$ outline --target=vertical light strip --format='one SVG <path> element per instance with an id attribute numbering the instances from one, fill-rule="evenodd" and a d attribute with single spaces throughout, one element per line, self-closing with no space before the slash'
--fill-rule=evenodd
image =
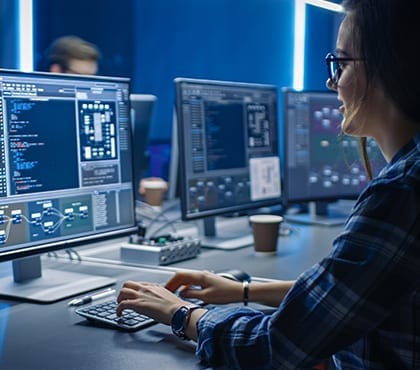
<path id="1" fill-rule="evenodd" d="M 305 45 L 305 41 L 306 5 L 305 0 L 295 0 L 294 29 L 294 49 L 293 72 L 293 88 L 296 90 L 302 90 L 304 85 L 304 63 Z"/>
<path id="2" fill-rule="evenodd" d="M 328 1 L 324 0 L 305 0 L 306 4 L 315 6 L 328 10 L 338 12 L 342 12 L 343 10 L 342 6 L 340 4 L 332 3 Z"/>
<path id="3" fill-rule="evenodd" d="M 335 12 L 342 12 L 343 10 L 342 6 L 325 0 L 295 0 L 294 31 L 294 38 L 293 83 L 293 88 L 296 90 L 302 90 L 304 87 L 304 76 L 305 54 L 305 42 L 306 20 L 306 5 L 311 5 Z"/>
<path id="4" fill-rule="evenodd" d="M 18 68 L 23 71 L 33 71 L 33 4 L 32 0 L 19 0 L 18 16 L 19 32 L 19 47 Z"/>

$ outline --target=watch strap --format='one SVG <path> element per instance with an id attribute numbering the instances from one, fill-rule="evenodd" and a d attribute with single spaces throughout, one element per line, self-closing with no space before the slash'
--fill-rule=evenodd
<path id="1" fill-rule="evenodd" d="M 192 312 L 197 309 L 202 307 L 198 305 L 185 305 L 178 308 L 173 315 L 171 320 L 171 324 L 172 332 L 177 336 L 183 339 L 190 339 L 185 335 L 185 331 L 188 325 Z"/>

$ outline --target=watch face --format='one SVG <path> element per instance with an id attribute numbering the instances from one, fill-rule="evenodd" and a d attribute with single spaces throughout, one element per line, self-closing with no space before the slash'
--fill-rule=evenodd
<path id="1" fill-rule="evenodd" d="M 182 306 L 175 312 L 172 318 L 171 323 L 172 330 L 174 334 L 180 337 L 185 337 L 184 330 L 185 319 L 187 312 L 188 314 L 189 309 L 188 307 Z"/>

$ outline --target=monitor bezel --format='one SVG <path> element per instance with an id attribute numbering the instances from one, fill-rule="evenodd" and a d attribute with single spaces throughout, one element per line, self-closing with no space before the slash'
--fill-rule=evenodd
<path id="1" fill-rule="evenodd" d="M 141 196 L 138 190 L 139 188 L 140 180 L 147 175 L 150 163 L 150 153 L 148 153 L 148 146 L 150 139 L 150 134 L 151 128 L 156 112 L 156 106 L 158 99 L 156 95 L 152 94 L 133 93 L 132 91 L 129 98 L 130 102 L 130 123 L 132 142 L 132 152 L 133 156 L 132 160 L 133 172 L 134 189 L 136 200 L 141 201 Z M 137 111 L 136 108 L 140 108 L 143 104 L 142 111 Z M 144 115 L 144 110 L 145 106 L 147 111 L 147 115 Z M 143 118 L 139 123 L 137 120 L 138 118 Z M 145 121 L 147 122 L 145 126 Z"/>
<path id="2" fill-rule="evenodd" d="M 187 154 L 185 151 L 184 135 L 180 134 L 184 126 L 182 111 L 182 84 L 189 84 L 221 86 L 246 88 L 265 89 L 270 90 L 275 93 L 276 97 L 275 103 L 275 121 L 274 126 L 276 131 L 274 135 L 278 141 L 279 126 L 278 111 L 278 87 L 272 84 L 246 82 L 215 80 L 195 78 L 178 77 L 174 79 L 175 91 L 175 111 L 174 118 L 177 122 L 172 126 L 177 129 L 179 160 L 179 173 L 181 217 L 184 221 L 201 219 L 209 217 L 226 215 L 231 214 L 240 214 L 241 212 L 255 210 L 264 207 L 276 206 L 281 204 L 282 194 L 282 188 L 279 197 L 265 199 L 254 201 L 249 201 L 249 203 L 201 211 L 193 213 L 189 213 L 187 208 L 187 195 L 186 174 L 185 161 L 183 160 Z M 280 146 L 277 142 L 277 154 L 280 164 Z"/>
<path id="3" fill-rule="evenodd" d="M 89 243 L 93 243 L 120 237 L 131 235 L 137 231 L 135 210 L 134 203 L 136 190 L 133 183 L 132 189 L 133 209 L 133 213 L 132 217 L 133 221 L 133 225 L 125 225 L 111 230 L 97 231 L 92 232 L 87 235 L 70 236 L 51 242 L 39 241 L 26 246 L 3 250 L 0 247 L 0 262 L 4 262 L 11 261 L 25 257 L 37 256 L 46 253 L 79 246 Z M 130 78 L 126 77 L 105 76 L 95 75 L 63 74 L 33 71 L 29 72 L 11 69 L 0 69 L 0 76 L 5 75 L 12 77 L 17 76 L 32 78 L 42 77 L 66 80 L 94 80 L 103 83 L 111 83 L 115 82 L 122 83 L 126 83 L 128 87 L 127 99 L 128 103 L 128 109 L 131 109 L 129 97 L 131 88 L 130 86 L 131 82 Z M 127 126 L 129 131 L 130 151 L 133 147 L 131 122 Z M 131 168 L 131 179 L 134 175 L 133 168 L 133 162 Z M 131 120 L 129 113 L 128 119 Z"/>

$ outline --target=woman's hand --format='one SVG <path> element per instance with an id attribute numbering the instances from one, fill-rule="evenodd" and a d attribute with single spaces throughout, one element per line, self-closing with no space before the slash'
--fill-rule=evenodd
<path id="1" fill-rule="evenodd" d="M 154 319 L 159 322 L 169 325 L 173 314 L 181 306 L 190 304 L 178 297 L 169 290 L 159 284 L 142 282 L 127 281 L 123 285 L 119 293 L 117 300 L 118 304 L 117 311 L 117 315 L 121 316 L 123 309 L 130 309 L 146 315 Z"/>
<path id="2" fill-rule="evenodd" d="M 173 292 L 178 291 L 180 297 L 188 299 L 189 298 L 193 298 L 200 299 L 206 303 L 221 304 L 243 301 L 243 288 L 242 283 L 230 280 L 207 271 L 182 271 L 180 272 L 176 272 L 175 275 L 168 280 L 165 286 L 167 289 Z"/>

